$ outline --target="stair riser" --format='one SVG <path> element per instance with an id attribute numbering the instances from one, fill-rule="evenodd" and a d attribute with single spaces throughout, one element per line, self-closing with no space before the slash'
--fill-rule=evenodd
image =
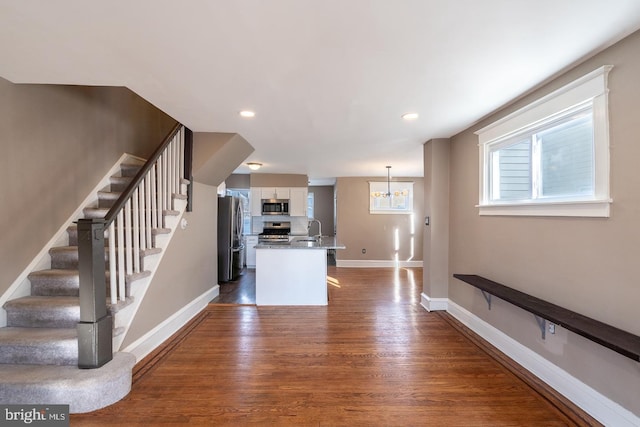
<path id="1" fill-rule="evenodd" d="M 52 254 L 51 261 L 51 268 L 53 269 L 74 270 L 78 270 L 79 266 L 79 262 L 78 257 L 76 252 L 75 256 L 65 254 L 65 255 Z M 108 252 L 105 248 L 105 267 L 108 271 L 110 264 L 108 254 Z M 143 255 L 140 260 L 141 266 L 144 271 L 145 258 Z"/>
<path id="2" fill-rule="evenodd" d="M 77 252 L 70 253 L 72 252 L 59 253 L 55 252 L 51 254 L 51 269 L 77 270 L 79 265 L 78 253 Z M 105 248 L 105 267 L 108 268 L 109 262 L 108 252 Z"/>
<path id="3" fill-rule="evenodd" d="M 72 278 L 44 277 L 40 276 L 30 278 L 31 286 L 31 294 L 35 296 L 79 296 L 79 277 L 77 276 Z"/>
<path id="4" fill-rule="evenodd" d="M 138 165 L 122 164 L 120 167 L 121 171 L 121 175 L 124 177 L 133 177 L 138 173 L 142 166 Z"/>
<path id="5" fill-rule="evenodd" d="M 77 340 L 58 341 L 51 343 L 36 345 L 16 345 L 0 344 L 0 364 L 7 364 L 49 365 L 77 365 L 78 361 L 78 345 Z"/>
<path id="6" fill-rule="evenodd" d="M 120 192 L 102 192 L 98 194 L 98 208 L 111 208 L 119 198 L 121 194 Z"/>
<path id="7" fill-rule="evenodd" d="M 72 307 L 48 309 L 40 307 L 36 309 L 21 308 L 23 309 L 8 308 L 5 306 L 7 313 L 7 326 L 11 327 L 60 328 L 75 328 L 80 320 L 80 311 L 79 307 Z"/>
<path id="8" fill-rule="evenodd" d="M 61 283 L 53 284 L 43 280 L 39 280 L 31 282 L 31 294 L 35 296 L 66 296 L 79 297 L 79 284 L 77 281 L 74 283 Z M 109 299 L 111 295 L 111 289 L 109 283 L 109 275 L 106 274 L 105 282 L 106 290 L 106 295 Z M 130 295 L 131 285 L 125 278 L 125 295 Z"/>
<path id="9" fill-rule="evenodd" d="M 121 192 L 125 190 L 131 181 L 131 178 L 125 177 L 127 178 L 119 178 L 115 177 L 111 179 L 110 184 L 110 191 L 115 192 Z"/>
<path id="10" fill-rule="evenodd" d="M 84 209 L 83 210 L 83 215 L 85 219 L 103 219 L 106 215 L 108 211 L 108 209 L 102 208 L 86 208 Z"/>

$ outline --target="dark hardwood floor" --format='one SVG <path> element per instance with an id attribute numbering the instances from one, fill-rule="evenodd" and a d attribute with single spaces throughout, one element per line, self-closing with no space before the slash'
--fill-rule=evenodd
<path id="1" fill-rule="evenodd" d="M 211 301 L 214 304 L 237 304 L 248 305 L 255 304 L 256 300 L 255 287 L 255 269 L 245 269 L 243 274 L 236 280 L 228 282 L 221 283 L 219 294 L 216 298 Z"/>
<path id="2" fill-rule="evenodd" d="M 359 269 L 329 267 L 330 305 L 323 307 L 274 307 L 222 304 L 211 304 L 163 346 L 136 365 L 132 391 L 124 400 L 102 410 L 71 416 L 71 426 L 125 425 L 129 426 L 184 425 L 218 426 L 268 425 L 337 426 L 546 426 L 597 425 L 580 411 L 526 379 L 509 361 L 491 353 L 486 343 L 459 325 L 445 313 L 427 312 L 419 305 L 423 269 Z"/>

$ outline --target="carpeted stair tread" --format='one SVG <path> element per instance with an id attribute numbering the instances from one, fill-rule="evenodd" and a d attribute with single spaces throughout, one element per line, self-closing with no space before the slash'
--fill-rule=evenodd
<path id="1" fill-rule="evenodd" d="M 133 177 L 139 172 L 143 165 L 142 164 L 126 163 L 122 163 L 120 166 L 121 171 L 121 175 L 124 177 Z"/>
<path id="2" fill-rule="evenodd" d="M 46 270 L 41 270 L 30 273 L 28 277 L 31 283 L 31 293 L 35 296 L 78 296 L 79 288 L 79 273 L 77 269 L 48 269 Z"/>
<path id="3" fill-rule="evenodd" d="M 78 365 L 78 344 L 76 328 L 33 328 L 5 327 L 0 329 L 0 364 L 14 363 L 16 364 Z"/>
<path id="4" fill-rule="evenodd" d="M 50 249 L 49 252 L 51 259 L 51 269 L 78 269 L 78 246 L 58 246 Z"/>
<path id="5" fill-rule="evenodd" d="M 87 219 L 103 219 L 109 211 L 109 208 L 89 207 L 83 209 L 84 218 Z"/>
<path id="6" fill-rule="evenodd" d="M 141 257 L 144 257 L 159 254 L 163 251 L 162 250 L 161 248 L 146 248 L 148 249 L 141 250 Z"/>
<path id="7" fill-rule="evenodd" d="M 123 192 L 102 191 L 98 191 L 98 206 L 101 208 L 111 208 L 121 195 Z"/>
<path id="8" fill-rule="evenodd" d="M 45 296 L 27 296 L 5 302 L 4 308 L 7 313 L 7 326 L 22 327 L 75 328 L 80 319 L 80 315 L 79 298 L 70 296 L 57 296 L 53 297 Z"/>
<path id="9" fill-rule="evenodd" d="M 76 366 L 63 366 L 0 364 L 0 404 L 69 404 L 71 413 L 80 413 L 93 411 L 117 402 L 129 393 L 131 386 L 132 370 L 136 360 L 132 354 L 119 352 L 114 354 L 113 360 L 98 369 L 80 369 Z"/>
<path id="10" fill-rule="evenodd" d="M 62 269 L 77 270 L 79 265 L 79 255 L 77 246 L 58 246 L 50 249 L 49 253 L 51 257 L 51 269 Z M 105 247 L 105 267 L 108 268 L 109 264 L 108 247 Z M 108 243 L 108 241 L 104 243 Z"/>
<path id="11" fill-rule="evenodd" d="M 129 184 L 132 180 L 132 177 L 111 177 L 110 180 L 110 187 L 111 191 L 124 191 Z"/>

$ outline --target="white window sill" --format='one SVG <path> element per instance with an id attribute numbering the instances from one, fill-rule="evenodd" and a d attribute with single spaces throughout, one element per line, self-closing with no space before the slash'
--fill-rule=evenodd
<path id="1" fill-rule="evenodd" d="M 479 210 L 479 215 L 484 216 L 553 216 L 576 217 L 597 217 L 608 218 L 610 215 L 610 209 L 611 199 L 597 200 L 574 202 L 575 201 L 527 203 L 482 204 L 476 206 Z"/>

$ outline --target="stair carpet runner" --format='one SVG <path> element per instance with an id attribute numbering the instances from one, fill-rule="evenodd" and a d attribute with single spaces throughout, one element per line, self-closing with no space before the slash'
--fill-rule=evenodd
<path id="1" fill-rule="evenodd" d="M 50 250 L 51 262 L 51 269 L 31 272 L 28 277 L 31 283 L 31 295 L 11 300 L 5 303 L 4 308 L 7 313 L 7 326 L 0 328 L 0 373 L 10 365 L 28 365 L 23 369 L 42 369 L 33 365 L 78 366 L 78 343 L 76 327 L 80 319 L 77 229 L 75 225 L 71 225 L 67 230 L 69 237 L 69 246 L 54 247 Z M 121 176 L 110 177 L 110 191 L 99 191 L 98 196 L 98 207 L 83 208 L 84 218 L 103 218 L 111 207 L 139 170 L 141 165 L 121 164 Z M 0 378 L 0 403 L 21 403 L 7 401 L 10 387 L 5 383 L 6 379 Z M 127 277 L 127 288 L 134 281 L 150 274 L 142 268 L 143 272 Z M 114 307 L 108 302 L 108 307 L 112 314 L 130 302 L 126 301 Z M 157 253 L 161 250 L 152 248 L 139 255 L 142 257 Z M 169 229 L 160 228 L 153 231 L 153 235 L 169 233 Z M 76 412 L 84 412 L 82 405 L 75 405 Z M 80 374 L 72 372 L 71 376 Z M 49 375 L 43 372 L 44 377 Z"/>

